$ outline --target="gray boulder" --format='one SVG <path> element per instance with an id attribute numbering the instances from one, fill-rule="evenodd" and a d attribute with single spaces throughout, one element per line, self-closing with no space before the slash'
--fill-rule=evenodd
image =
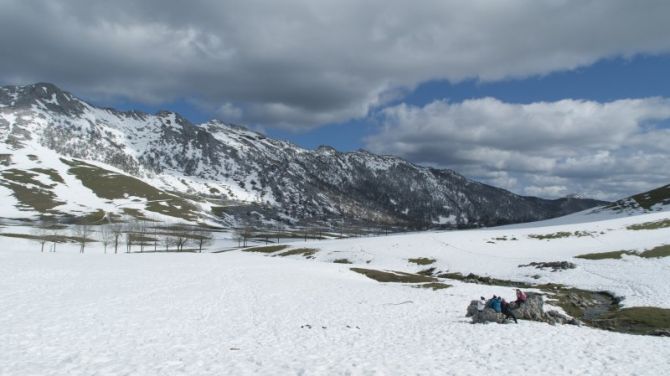
<path id="1" fill-rule="evenodd" d="M 482 312 L 477 311 L 475 305 L 475 313 L 471 315 L 472 317 L 472 323 L 485 323 L 492 322 L 501 323 L 505 323 L 504 314 L 495 312 L 492 308 L 485 308 Z"/>

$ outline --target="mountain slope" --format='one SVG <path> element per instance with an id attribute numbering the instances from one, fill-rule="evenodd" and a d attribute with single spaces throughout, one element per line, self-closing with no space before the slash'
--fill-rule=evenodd
<path id="1" fill-rule="evenodd" d="M 604 209 L 622 212 L 649 212 L 666 210 L 670 208 L 670 185 L 667 185 L 645 192 L 637 194 L 627 198 L 619 200 L 605 207 Z"/>
<path id="2" fill-rule="evenodd" d="M 20 181 L 35 178 L 16 177 L 11 170 L 35 169 L 41 167 L 17 165 L 15 161 L 29 164 L 32 154 L 42 165 L 65 164 L 48 168 L 76 177 L 79 184 L 92 191 L 99 200 L 82 206 L 82 211 L 111 210 L 122 206 L 117 200 L 134 198 L 140 209 L 172 216 L 174 211 L 157 211 L 157 206 L 171 206 L 188 211 L 175 216 L 189 221 L 214 220 L 226 223 L 265 221 L 303 223 L 389 224 L 414 227 L 441 225 L 449 227 L 467 227 L 537 220 L 566 214 L 602 204 L 594 200 L 572 199 L 548 200 L 519 196 L 507 191 L 472 181 L 450 170 L 438 170 L 417 166 L 396 157 L 375 155 L 364 151 L 343 154 L 327 146 L 312 151 L 241 128 L 216 121 L 195 125 L 174 112 L 160 112 L 154 115 L 138 112 L 123 112 L 95 107 L 50 84 L 0 87 L 0 157 L 5 193 L 19 201 L 19 208 L 38 212 L 67 213 L 67 205 L 77 201 L 77 197 L 62 197 L 52 192 L 48 205 L 30 205 L 30 197 L 21 200 Z M 100 174 L 118 176 L 105 184 L 92 184 L 99 178 L 76 176 L 81 169 L 71 166 L 84 161 Z M 156 194 L 138 195 L 119 182 L 120 176 L 141 182 L 172 199 Z M 51 188 L 32 181 L 30 187 L 39 200 L 50 197 Z M 100 186 L 105 186 L 108 192 L 102 194 Z"/>

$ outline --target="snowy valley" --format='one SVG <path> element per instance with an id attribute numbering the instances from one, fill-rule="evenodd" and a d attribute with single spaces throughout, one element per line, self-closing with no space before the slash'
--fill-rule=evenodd
<path id="1" fill-rule="evenodd" d="M 81 375 L 408 374 L 638 374 L 661 375 L 670 373 L 670 288 L 670 185 L 614 202 L 572 198 L 549 200 L 523 196 L 468 180 L 454 171 L 420 167 L 395 157 L 374 155 L 364 151 L 343 154 L 327 146 L 312 151 L 219 121 L 195 125 L 173 112 L 150 114 L 97 108 L 49 84 L 0 88 L 0 271 L 0 375 Z M 541 295 L 545 311 L 570 318 L 575 325 L 551 324 L 540 319 L 474 325 L 465 313 L 472 300 L 496 294 L 513 301 L 516 288 Z"/>
<path id="2" fill-rule="evenodd" d="M 31 232 L 25 225 L 4 223 L 0 239 L 0 298 L 4 308 L 0 320 L 0 374 L 238 374 L 478 374 L 494 370 L 499 374 L 665 374 L 670 372 L 668 338 L 648 333 L 669 333 L 670 293 L 666 286 L 670 276 L 670 189 L 666 187 L 639 197 L 658 201 L 645 210 L 634 199 L 548 221 L 482 229 L 422 232 L 372 237 L 311 241 L 297 240 L 230 250 L 236 244 L 231 232 L 219 232 L 205 253 L 179 252 L 104 252 L 100 242 L 90 243 L 82 256 L 76 243 L 60 243 L 56 252 L 41 252 L 38 241 L 6 234 Z M 561 300 L 561 290 L 604 291 L 617 298 L 617 306 L 605 311 L 599 319 L 611 320 L 611 329 L 583 319 L 580 327 L 522 320 L 517 324 L 471 324 L 464 312 L 471 299 L 497 294 L 513 300 L 515 286 L 508 282 L 527 284 L 524 290 L 544 294 L 546 308 L 576 315 L 589 308 Z M 380 282 L 374 279 L 385 273 L 399 277 L 396 282 Z M 567 262 L 568 268 L 543 267 L 543 262 Z M 627 334 L 641 328 L 647 335 Z"/>

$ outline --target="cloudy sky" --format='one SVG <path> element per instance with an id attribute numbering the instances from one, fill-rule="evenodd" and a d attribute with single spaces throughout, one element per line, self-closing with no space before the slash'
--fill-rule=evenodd
<path id="1" fill-rule="evenodd" d="M 663 0 L 553 0 L 464 1 L 348 0 L 196 0 L 188 1 L 166 0 L 0 0 L 0 84 L 26 84 L 42 81 L 51 82 L 94 103 L 128 109 L 179 111 L 196 123 L 213 118 L 245 125 L 310 148 L 326 143 L 344 151 L 364 148 L 377 153 L 397 155 L 420 164 L 454 169 L 466 176 L 523 194 L 554 198 L 573 193 L 610 200 L 670 183 L 670 55 L 670 2 Z"/>

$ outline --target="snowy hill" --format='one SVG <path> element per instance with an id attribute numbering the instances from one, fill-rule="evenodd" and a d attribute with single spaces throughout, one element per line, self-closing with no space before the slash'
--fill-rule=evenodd
<path id="1" fill-rule="evenodd" d="M 341 153 L 327 146 L 311 151 L 235 126 L 216 121 L 195 125 L 174 112 L 160 112 L 154 115 L 95 107 L 50 84 L 0 87 L 0 165 L 2 169 L 0 193 L 3 197 L 2 217 L 33 218 L 39 215 L 98 216 L 111 213 L 227 224 L 241 223 L 342 224 L 387 224 L 408 227 L 472 227 L 544 219 L 582 210 L 603 202 L 573 198 L 550 200 L 518 196 L 507 191 L 471 181 L 450 170 L 438 170 L 417 166 L 395 157 L 374 155 L 364 151 Z"/>
<path id="2" fill-rule="evenodd" d="M 646 192 L 640 193 L 624 199 L 615 202 L 602 208 L 594 209 L 594 212 L 608 211 L 613 212 L 631 214 L 665 211 L 670 210 L 670 185 L 666 185 Z"/>

